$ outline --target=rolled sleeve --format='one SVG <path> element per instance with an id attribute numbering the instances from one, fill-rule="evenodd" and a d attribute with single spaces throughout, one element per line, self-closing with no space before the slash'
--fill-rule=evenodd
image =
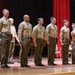
<path id="1" fill-rule="evenodd" d="M 2 20 L 0 18 L 0 33 L 1 35 L 2 26 L 3 28 Z"/>

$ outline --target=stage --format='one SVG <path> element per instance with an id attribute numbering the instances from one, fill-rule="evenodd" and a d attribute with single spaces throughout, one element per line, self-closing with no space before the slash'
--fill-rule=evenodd
<path id="1" fill-rule="evenodd" d="M 55 59 L 55 63 L 59 65 L 55 66 L 48 66 L 47 63 L 47 58 L 43 58 L 43 59 L 42 63 L 46 66 L 42 67 L 38 67 L 34 65 L 34 63 L 33 58 L 29 58 L 29 65 L 32 67 L 28 68 L 21 68 L 19 63 L 17 61 L 19 60 L 15 59 L 14 60 L 14 64 L 10 65 L 11 64 L 8 64 L 12 67 L 7 69 L 1 68 L 0 69 L 0 75 L 75 75 L 75 65 L 64 65 L 66 66 L 62 65 L 61 58 L 59 58 Z M 71 63 L 71 59 L 69 59 L 69 63 Z"/>

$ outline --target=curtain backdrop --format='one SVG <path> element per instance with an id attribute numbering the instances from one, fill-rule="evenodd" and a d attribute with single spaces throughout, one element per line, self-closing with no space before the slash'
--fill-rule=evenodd
<path id="1" fill-rule="evenodd" d="M 53 0 L 53 16 L 56 17 L 57 21 L 56 26 L 57 24 L 58 30 L 58 45 L 57 43 L 58 47 L 58 51 L 59 49 L 61 53 L 61 49 L 60 36 L 60 29 L 63 25 L 63 20 L 65 19 L 69 20 L 70 23 L 70 0 Z M 69 26 L 70 28 L 70 25 Z M 60 54 L 60 56 L 61 56 L 61 55 Z"/>

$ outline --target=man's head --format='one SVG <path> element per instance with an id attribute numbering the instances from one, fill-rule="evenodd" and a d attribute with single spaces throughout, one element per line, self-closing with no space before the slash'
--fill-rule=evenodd
<path id="1" fill-rule="evenodd" d="M 69 24 L 68 20 L 63 20 L 65 26 L 68 26 Z"/>
<path id="2" fill-rule="evenodd" d="M 2 14 L 3 12 L 3 17 L 4 15 L 7 19 L 9 16 L 9 10 L 7 9 L 3 9 Z"/>
<path id="3" fill-rule="evenodd" d="M 23 17 L 24 21 L 29 22 L 30 20 L 30 19 L 29 15 L 24 15 Z"/>
<path id="4" fill-rule="evenodd" d="M 13 18 L 9 18 L 10 24 L 13 25 L 14 21 L 14 19 Z"/>
<path id="5" fill-rule="evenodd" d="M 39 25 L 43 25 L 44 21 L 44 19 L 42 18 L 38 18 L 38 23 Z"/>
<path id="6" fill-rule="evenodd" d="M 56 24 L 56 18 L 55 17 L 51 17 L 50 20 L 52 24 Z"/>
<path id="7" fill-rule="evenodd" d="M 72 29 L 74 29 L 75 27 L 75 23 L 72 23 Z"/>

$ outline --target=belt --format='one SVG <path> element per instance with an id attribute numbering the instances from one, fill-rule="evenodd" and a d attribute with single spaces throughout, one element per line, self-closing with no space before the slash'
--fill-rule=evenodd
<path id="1" fill-rule="evenodd" d="M 55 38 L 48 38 L 51 39 L 57 39 Z"/>
<path id="2" fill-rule="evenodd" d="M 75 43 L 75 41 L 72 42 Z"/>
<path id="3" fill-rule="evenodd" d="M 10 33 L 4 32 L 0 32 L 3 33 L 8 34 Z"/>
<path id="4" fill-rule="evenodd" d="M 7 34 L 11 34 L 6 32 L 1 32 L 2 35 L 2 33 Z"/>
<path id="5" fill-rule="evenodd" d="M 49 39 L 57 39 L 55 38 L 49 37 Z"/>
<path id="6" fill-rule="evenodd" d="M 44 39 L 36 38 L 38 40 L 42 40 Z"/>
<path id="7" fill-rule="evenodd" d="M 10 34 L 4 33 L 2 31 L 1 35 L 10 36 Z"/>
<path id="8" fill-rule="evenodd" d="M 70 39 L 64 38 L 61 40 L 68 40 Z"/>
<path id="9" fill-rule="evenodd" d="M 32 39 L 28 37 L 24 37 L 21 39 L 26 39 L 24 38 L 28 39 Z"/>
<path id="10" fill-rule="evenodd" d="M 69 39 L 64 38 L 63 40 L 62 38 L 63 43 L 69 43 Z"/>

